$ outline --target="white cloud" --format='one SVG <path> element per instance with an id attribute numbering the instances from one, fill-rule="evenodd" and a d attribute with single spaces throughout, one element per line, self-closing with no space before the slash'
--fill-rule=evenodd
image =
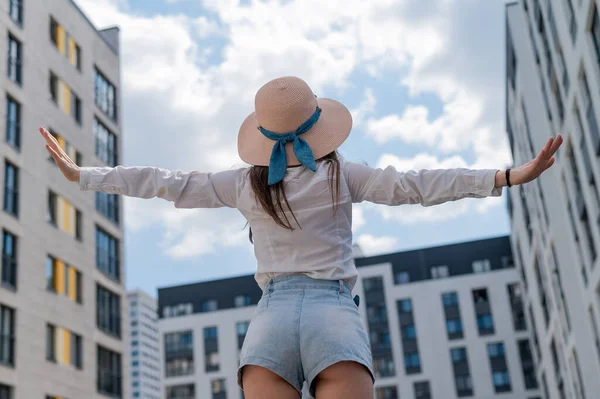
<path id="1" fill-rule="evenodd" d="M 398 240 L 396 237 L 388 236 L 375 236 L 368 234 L 363 234 L 358 237 L 356 241 L 364 255 L 365 256 L 371 256 L 384 253 L 393 252 L 397 248 Z"/>
<path id="2" fill-rule="evenodd" d="M 210 171 L 229 168 L 238 163 L 236 137 L 240 122 L 252 111 L 254 92 L 268 80 L 283 75 L 296 75 L 308 81 L 317 95 L 322 96 L 325 91 L 341 96 L 347 88 L 353 86 L 352 74 L 363 67 L 374 77 L 391 70 L 415 93 L 426 91 L 436 92 L 445 103 L 444 116 L 430 123 L 423 111 L 420 116 L 405 113 L 401 130 L 394 126 L 394 119 L 379 123 L 379 131 L 388 126 L 393 137 L 410 138 L 424 129 L 430 131 L 431 140 L 447 151 L 466 147 L 482 129 L 487 136 L 475 148 L 475 153 L 485 157 L 490 148 L 498 149 L 499 127 L 474 121 L 482 115 L 482 100 L 474 95 L 483 86 L 459 80 L 459 71 L 466 61 L 481 56 L 476 52 L 465 54 L 455 51 L 460 48 L 448 32 L 466 28 L 450 24 L 448 15 L 452 14 L 459 23 L 466 20 L 458 9 L 491 6 L 472 0 L 460 7 L 452 1 L 362 0 L 310 0 L 279 2 L 253 2 L 251 7 L 241 5 L 239 0 L 196 0 L 198 7 L 204 7 L 210 12 L 200 18 L 183 15 L 144 16 L 130 11 L 126 0 L 76 0 L 97 26 L 116 25 L 121 26 L 122 88 L 124 107 L 124 145 L 127 149 L 127 164 L 150 164 L 167 168 Z M 242 242 L 235 237 L 240 222 L 235 211 L 222 211 L 219 221 L 202 212 L 183 213 L 192 224 L 187 224 L 171 214 L 172 209 L 151 203 L 127 200 L 126 215 L 130 227 L 141 229 L 157 223 L 164 229 L 166 250 L 171 256 L 184 257 L 209 252 L 223 245 L 236 245 Z M 365 89 L 365 101 L 353 112 L 360 125 L 377 106 L 373 91 Z M 440 70 L 440 64 L 452 69 L 447 73 Z M 359 215 L 354 228 L 359 228 L 362 222 Z M 209 65 L 209 61 L 215 59 L 220 63 Z"/>
<path id="3" fill-rule="evenodd" d="M 366 219 L 364 213 L 364 206 L 358 205 L 353 205 L 352 216 L 352 231 L 355 235 L 357 231 L 366 224 Z"/>
<path id="4" fill-rule="evenodd" d="M 353 127 L 360 127 L 363 123 L 367 116 L 375 111 L 376 106 L 377 102 L 372 89 L 367 87 L 364 91 L 364 98 L 356 109 L 351 110 L 352 115 L 353 119 Z"/>

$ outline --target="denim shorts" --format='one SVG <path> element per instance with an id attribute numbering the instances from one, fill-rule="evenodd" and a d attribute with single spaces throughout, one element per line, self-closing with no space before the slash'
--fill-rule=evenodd
<path id="1" fill-rule="evenodd" d="M 372 357 L 369 340 L 357 306 L 352 298 L 349 286 L 341 280 L 319 280 L 303 275 L 288 275 L 272 279 L 264 289 L 247 331 L 241 351 L 240 362 L 237 374 L 238 384 L 242 390 L 242 373 L 244 365 L 258 365 L 276 373 L 293 386 L 301 394 L 304 382 L 308 383 L 310 394 L 315 396 L 313 382 L 316 376 L 327 367 L 341 361 L 354 361 L 367 367 L 373 381 Z"/>

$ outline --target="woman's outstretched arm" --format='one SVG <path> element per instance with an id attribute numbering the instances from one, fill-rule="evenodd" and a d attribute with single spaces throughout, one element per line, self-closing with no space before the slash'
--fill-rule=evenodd
<path id="1" fill-rule="evenodd" d="M 462 168 L 400 172 L 391 166 L 384 169 L 376 169 L 363 165 L 347 162 L 344 165 L 344 174 L 350 190 L 353 202 L 361 202 L 366 201 L 385 205 L 419 204 L 426 206 L 435 205 L 464 198 L 484 198 L 490 196 L 501 196 L 502 188 L 507 185 L 505 172 L 493 169 L 485 169 L 475 170 Z M 551 138 L 536 158 L 522 166 L 512 169 L 510 173 L 510 185 L 520 185 L 531 181 L 537 178 L 555 162 L 554 155 L 562 143 L 562 137 L 558 135 L 556 139 Z"/>
<path id="2" fill-rule="evenodd" d="M 64 176 L 70 181 L 79 183 L 81 190 L 93 190 L 133 197 L 144 198 L 158 197 L 173 202 L 177 208 L 201 208 L 236 207 L 238 195 L 241 187 L 243 169 L 214 173 L 172 171 L 153 167 L 81 167 L 75 164 L 62 149 L 54 137 L 46 129 L 40 128 L 40 132 L 46 141 L 46 147 Z"/>

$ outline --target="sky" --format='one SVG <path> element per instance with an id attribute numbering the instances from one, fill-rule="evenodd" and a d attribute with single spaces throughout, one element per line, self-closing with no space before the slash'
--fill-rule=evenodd
<path id="1" fill-rule="evenodd" d="M 242 120 L 253 111 L 255 93 L 266 81 L 282 76 L 298 76 L 306 81 L 318 97 L 332 97 L 344 103 L 354 116 L 353 132 L 339 151 L 346 159 L 380 167 L 392 165 L 401 170 L 463 167 L 503 169 L 512 162 L 504 125 L 505 46 L 504 41 L 504 2 L 499 0 L 295 0 L 75 0 L 99 29 L 116 25 L 121 29 L 121 83 L 123 155 L 120 163 L 127 166 L 154 166 L 176 170 L 211 172 L 244 166 L 237 154 L 237 133 Z M 126 288 L 141 289 L 156 297 L 156 288 L 255 273 L 256 263 L 243 218 L 236 209 L 179 210 L 165 200 L 124 199 Z M 353 238 L 367 256 L 510 234 L 505 194 L 501 198 L 467 199 L 427 208 L 417 205 L 389 207 L 364 203 L 354 206 Z"/>

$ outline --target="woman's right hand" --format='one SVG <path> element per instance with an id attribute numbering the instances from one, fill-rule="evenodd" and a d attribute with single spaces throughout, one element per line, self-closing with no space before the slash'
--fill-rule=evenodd
<path id="1" fill-rule="evenodd" d="M 56 138 L 45 129 L 42 126 L 39 130 L 46 141 L 46 148 L 54 160 L 56 164 L 67 180 L 74 182 L 79 182 L 80 178 L 80 167 L 72 160 L 70 158 L 60 146 Z"/>

